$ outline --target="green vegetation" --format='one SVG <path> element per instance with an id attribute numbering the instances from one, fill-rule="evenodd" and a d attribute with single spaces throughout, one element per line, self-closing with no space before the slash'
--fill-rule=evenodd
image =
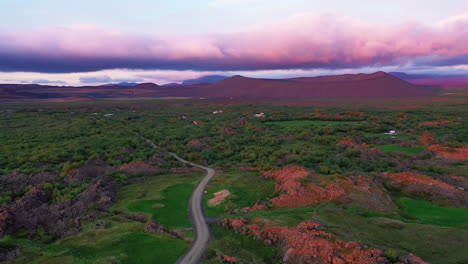
<path id="1" fill-rule="evenodd" d="M 446 226 L 468 226 L 468 209 L 462 208 L 455 208 L 441 207 L 426 201 L 415 200 L 408 198 L 404 197 L 400 199 L 400 200 L 404 207 L 404 211 L 408 216 L 412 217 L 425 224 L 439 225 Z"/>
<path id="2" fill-rule="evenodd" d="M 265 124 L 271 124 L 288 127 L 292 127 L 311 126 L 331 126 L 331 127 L 347 125 L 355 125 L 360 123 L 356 121 L 331 121 L 311 120 L 295 120 L 293 121 L 284 121 L 268 122 Z"/>
<path id="3" fill-rule="evenodd" d="M 321 210 L 316 217 L 328 224 L 327 230 L 335 234 L 342 239 L 353 241 L 364 241 L 374 247 L 386 250 L 393 250 L 399 253 L 406 252 L 411 252 L 419 256 L 424 260 L 434 264 L 462 263 L 466 263 L 466 245 L 468 242 L 468 230 L 464 229 L 445 227 L 414 223 L 406 223 L 402 221 L 394 219 L 382 217 L 372 217 L 364 216 L 343 210 Z"/>
<path id="4" fill-rule="evenodd" d="M 150 214 L 152 219 L 171 228 L 178 227 L 190 227 L 191 225 L 188 215 L 188 201 L 195 186 L 192 184 L 181 184 L 169 187 L 163 191 L 163 195 L 164 199 L 158 200 L 138 200 L 129 204 L 128 209 L 133 212 L 142 212 Z"/>
<path id="5" fill-rule="evenodd" d="M 207 193 L 204 197 L 205 203 L 205 214 L 208 216 L 217 216 L 228 212 L 231 210 L 238 210 L 244 207 L 253 206 L 258 201 L 274 194 L 274 184 L 272 180 L 266 180 L 257 172 L 235 171 L 229 171 L 216 176 L 207 188 Z M 217 206 L 210 206 L 207 201 L 214 197 L 214 193 L 226 189 L 231 193 L 224 202 Z M 252 184 L 260 182 L 262 184 Z"/>
<path id="6" fill-rule="evenodd" d="M 43 244 L 22 239 L 13 242 L 17 245 L 22 246 L 23 250 L 23 256 L 14 261 L 6 262 L 7 263 L 48 263 L 52 264 L 73 263 L 105 263 L 114 262 L 130 264 L 147 263 L 174 263 L 185 251 L 190 245 L 184 241 L 178 240 L 158 235 L 143 233 L 143 224 L 133 222 L 116 217 L 104 218 L 112 227 L 102 230 L 96 230 L 90 227 L 79 235 L 63 239 L 51 244 Z"/>
<path id="7" fill-rule="evenodd" d="M 43 230 L 29 240 L 21 231 L 0 241 L 3 246 L 20 246 L 23 255 L 13 263 L 173 263 L 188 247 L 193 236 L 187 211 L 188 199 L 202 173 L 168 173 L 184 166 L 166 155 L 163 151 L 172 151 L 191 161 L 219 168 L 218 173 L 209 184 L 204 201 L 207 216 L 238 217 L 267 221 L 278 226 L 294 226 L 305 220 L 314 219 L 325 223 L 327 231 L 346 241 L 360 241 L 384 250 L 393 257 L 411 252 L 434 264 L 466 263 L 467 223 L 466 208 L 441 207 L 430 202 L 434 200 L 422 195 L 415 200 L 408 199 L 398 186 L 392 186 L 383 180 L 382 172 L 417 172 L 456 186 L 464 185 L 448 175 L 467 176 L 468 162 L 461 160 L 447 160 L 417 140 L 426 132 L 435 138 L 434 144 L 447 145 L 451 150 L 468 145 L 468 120 L 458 118 L 468 115 L 466 105 L 453 106 L 434 103 L 414 102 L 419 106 L 432 106 L 409 109 L 388 109 L 357 106 L 323 107 L 264 104 L 250 105 L 241 104 L 213 105 L 194 104 L 189 100 L 145 100 L 135 101 L 81 102 L 61 104 L 1 104 L 0 109 L 0 171 L 4 180 L 0 188 L 0 204 L 9 204 L 21 198 L 36 186 L 51 191 L 50 204 L 72 201 L 95 183 L 94 178 L 75 183 L 84 167 L 92 176 L 94 165 L 109 169 L 92 177 L 106 176 L 119 187 L 116 202 L 107 210 L 95 210 L 92 203 L 87 205 L 98 219 L 93 222 L 83 221 L 83 232 L 66 238 L 57 239 Z M 338 178 L 361 176 L 369 178 L 398 205 L 386 213 L 370 211 L 337 202 L 325 202 L 314 206 L 295 208 L 272 208 L 268 210 L 243 213 L 241 208 L 276 197 L 274 180 L 264 179 L 258 171 L 248 171 L 251 167 L 261 171 L 289 165 L 302 166 L 320 175 L 325 182 Z M 265 246 L 260 242 L 214 225 L 214 237 L 206 263 L 216 263 L 215 254 L 225 254 L 260 263 L 279 263 L 276 248 Z M 144 233 L 144 223 L 128 220 L 125 215 L 132 212 L 141 212 L 160 223 L 183 234 L 187 241 L 178 240 L 162 235 Z M 158 169 L 150 175 L 144 172 L 132 174 L 121 170 L 121 166 L 140 161 Z M 206 203 L 214 193 L 226 189 L 232 194 L 219 206 L 211 207 Z M 431 127 L 419 126 L 423 121 L 453 120 L 448 125 Z M 141 139 L 140 134 L 156 143 L 161 153 L 157 153 Z M 301 184 L 322 184 L 319 179 L 308 177 Z M 254 118 L 252 113 L 264 112 L 267 118 Z M 380 101 L 380 105 L 399 105 L 404 103 Z M 394 136 L 382 134 L 390 130 L 397 130 L 399 134 Z M 18 189 L 7 180 L 19 178 Z M 96 228 L 96 223 L 102 221 L 107 223 L 105 228 Z M 213 111 L 219 109 L 225 112 L 214 116 Z M 137 120 L 128 120 L 128 116 L 139 116 Z M 338 144 L 344 140 L 352 144 Z M 103 116 L 112 112 L 112 118 Z"/>
<path id="8" fill-rule="evenodd" d="M 411 153 L 415 154 L 420 152 L 424 150 L 424 148 L 422 147 L 404 147 L 396 145 L 382 145 L 377 147 L 384 152 L 390 152 L 394 151 Z"/>
<path id="9" fill-rule="evenodd" d="M 363 133 L 363 136 L 369 137 L 386 138 L 393 138 L 402 139 L 406 139 L 411 138 L 407 135 L 400 134 L 392 135 L 391 135 L 383 133 Z"/>
<path id="10" fill-rule="evenodd" d="M 207 259 L 201 263 L 206 264 L 214 264 L 220 262 L 215 257 L 214 251 L 222 252 L 224 255 L 235 256 L 244 260 L 261 264 L 270 264 L 281 263 L 277 256 L 277 251 L 275 248 L 264 245 L 262 241 L 256 241 L 251 237 L 238 234 L 231 230 L 227 230 L 219 226 L 214 226 L 215 240 L 211 243 L 210 248 L 211 252 L 208 253 Z"/>

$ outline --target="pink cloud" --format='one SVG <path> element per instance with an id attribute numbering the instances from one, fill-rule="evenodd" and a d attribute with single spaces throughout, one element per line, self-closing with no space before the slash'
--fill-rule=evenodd
<path id="1" fill-rule="evenodd" d="M 431 26 L 414 22 L 392 25 L 373 24 L 345 17 L 306 14 L 293 17 L 275 24 L 260 26 L 239 33 L 227 34 L 176 36 L 156 36 L 132 34 L 94 26 L 79 26 L 52 28 L 18 32 L 0 32 L 0 70 L 8 71 L 75 72 L 119 68 L 142 69 L 206 70 L 252 70 L 275 69 L 327 68 L 334 69 L 373 66 L 383 66 L 416 64 L 429 65 L 459 65 L 468 63 L 468 15 L 451 18 Z"/>

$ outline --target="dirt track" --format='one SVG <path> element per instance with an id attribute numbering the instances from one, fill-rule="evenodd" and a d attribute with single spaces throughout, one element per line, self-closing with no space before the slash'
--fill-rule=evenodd
<path id="1" fill-rule="evenodd" d="M 189 164 L 192 166 L 200 168 L 207 172 L 206 176 L 201 181 L 193 192 L 189 204 L 189 209 L 193 226 L 196 234 L 196 238 L 192 244 L 191 248 L 179 259 L 177 263 L 182 264 L 192 264 L 197 263 L 200 261 L 208 246 L 210 238 L 210 230 L 203 214 L 202 205 L 202 199 L 205 187 L 215 174 L 215 170 L 212 168 L 199 165 L 185 160 L 178 156 L 177 154 L 169 152 L 169 154 L 181 162 Z M 148 139 L 144 139 L 152 146 L 156 149 L 157 147 L 153 142 Z"/>

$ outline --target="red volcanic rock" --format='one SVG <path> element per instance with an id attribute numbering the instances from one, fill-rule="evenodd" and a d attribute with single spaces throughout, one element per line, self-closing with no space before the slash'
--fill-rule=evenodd
<path id="1" fill-rule="evenodd" d="M 338 146 L 343 147 L 352 146 L 356 146 L 356 143 L 353 138 L 344 138 L 344 139 L 338 142 L 337 145 Z"/>
<path id="2" fill-rule="evenodd" d="M 397 185 L 408 184 L 416 184 L 427 185 L 436 186 L 450 190 L 454 190 L 457 188 L 441 181 L 437 180 L 425 175 L 420 175 L 415 173 L 409 172 L 395 173 L 385 172 L 384 175 L 392 179 Z"/>
<path id="3" fill-rule="evenodd" d="M 428 133 L 424 133 L 424 135 L 418 140 L 425 145 L 429 145 L 433 143 L 435 141 L 435 137 L 431 135 Z"/>
<path id="4" fill-rule="evenodd" d="M 248 78 L 240 76 L 234 76 L 213 84 L 203 87 L 199 87 L 194 94 L 199 97 L 214 98 L 318 98 L 337 97 L 348 98 L 365 97 L 369 98 L 374 97 L 399 97 L 422 96 L 431 95 L 432 93 L 411 84 L 386 73 L 381 72 L 370 74 L 351 74 L 332 76 L 297 78 L 277 80 L 269 79 L 260 79 Z"/>
<path id="5" fill-rule="evenodd" d="M 448 149 L 450 148 L 440 145 L 433 145 L 429 147 L 430 150 L 436 152 L 444 157 L 453 159 L 468 160 L 468 147 L 466 146 L 462 148 Z"/>
<path id="6" fill-rule="evenodd" d="M 404 113 L 402 113 L 398 115 L 398 118 L 402 120 L 404 120 L 408 118 L 408 114 Z"/>
<path id="7" fill-rule="evenodd" d="M 198 139 L 196 139 L 189 141 L 187 144 L 187 146 L 194 147 L 198 147 L 202 146 L 203 143 Z"/>
<path id="8" fill-rule="evenodd" d="M 451 123 L 451 121 L 445 120 L 441 121 L 433 121 L 423 122 L 418 125 L 420 126 L 438 126 L 447 124 Z"/>
<path id="9" fill-rule="evenodd" d="M 265 204 L 268 204 L 268 202 L 266 203 L 261 201 L 257 201 L 253 207 L 244 207 L 242 210 L 242 212 L 250 212 L 255 211 L 264 210 L 268 209 L 268 206 Z M 272 203 L 270 202 L 269 202 L 270 204 Z"/>
<path id="10" fill-rule="evenodd" d="M 323 228 L 317 223 L 313 221 L 305 221 L 295 227 L 264 227 L 260 225 L 253 225 L 246 227 L 245 226 L 240 230 L 235 227 L 227 225 L 225 227 L 233 229 L 244 234 L 253 235 L 256 240 L 262 241 L 267 245 L 272 245 L 280 247 L 283 263 L 290 264 L 303 264 L 307 263 L 322 264 L 328 264 L 332 263 L 336 264 L 355 263 L 364 264 L 389 263 L 388 259 L 385 258 L 382 250 L 376 249 L 372 249 L 360 242 L 348 242 L 339 240 L 331 234 L 323 231 Z"/>
<path id="11" fill-rule="evenodd" d="M 282 194 L 270 200 L 271 204 L 276 207 L 299 207 L 317 204 L 323 202 L 336 200 L 346 194 L 367 193 L 367 197 L 371 200 L 378 199 L 386 204 L 381 206 L 379 202 L 373 203 L 368 203 L 373 205 L 371 209 L 376 209 L 380 211 L 386 211 L 377 209 L 382 207 L 387 208 L 392 207 L 391 198 L 389 203 L 383 191 L 371 185 L 373 181 L 364 177 L 360 177 L 337 179 L 330 181 L 323 180 L 320 185 L 314 184 L 310 184 L 302 185 L 301 180 L 309 175 L 309 171 L 302 167 L 294 166 L 287 166 L 280 169 L 273 169 L 263 173 L 264 177 L 275 179 L 275 191 Z M 270 205 L 266 202 L 258 202 L 252 207 L 248 207 L 241 209 L 245 212 L 268 209 Z M 358 195 L 348 195 L 343 199 L 348 203 L 359 202 L 356 197 L 361 197 Z"/>
<path id="12" fill-rule="evenodd" d="M 221 256 L 220 259 L 221 263 L 238 263 L 239 259 L 235 257 L 224 255 L 225 256 Z"/>
<path id="13" fill-rule="evenodd" d="M 393 183 L 401 187 L 401 191 L 408 196 L 418 199 L 422 197 L 431 201 L 443 201 L 444 203 L 448 203 L 453 206 L 465 207 L 468 206 L 468 193 L 464 191 L 463 187 L 457 187 L 432 178 L 428 176 L 407 172 L 399 173 L 387 173 L 389 172 L 383 174 L 393 180 Z M 455 182 L 452 178 L 448 178 L 447 180 L 458 186 L 465 184 Z"/>

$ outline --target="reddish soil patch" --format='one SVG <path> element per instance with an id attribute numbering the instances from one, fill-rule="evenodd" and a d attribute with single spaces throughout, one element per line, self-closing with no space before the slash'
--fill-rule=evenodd
<path id="1" fill-rule="evenodd" d="M 430 133 L 426 133 L 418 140 L 425 145 L 430 145 L 435 141 L 435 137 L 429 134 Z"/>
<path id="2" fill-rule="evenodd" d="M 337 143 L 337 146 L 344 147 L 351 146 L 355 146 L 357 145 L 353 138 L 345 138 L 343 139 Z"/>
<path id="3" fill-rule="evenodd" d="M 348 242 L 337 239 L 334 235 L 323 231 L 323 227 L 319 224 L 313 221 L 305 221 L 295 227 L 269 227 L 261 224 L 247 225 L 248 221 L 243 218 L 239 219 L 225 219 L 220 223 L 226 228 L 231 228 L 244 235 L 253 235 L 256 240 L 262 241 L 267 245 L 272 245 L 280 248 L 283 263 L 290 264 L 314 263 L 317 264 L 340 264 L 351 263 L 362 264 L 389 263 L 382 250 L 369 248 L 368 246 L 358 241 L 354 242 Z M 417 257 L 413 255 L 416 261 Z M 421 261 L 416 263 L 425 263 Z"/>
<path id="4" fill-rule="evenodd" d="M 344 192 L 341 188 L 330 185 L 329 188 L 322 188 L 318 186 L 311 185 L 306 188 L 302 185 L 301 180 L 310 174 L 304 167 L 291 166 L 287 166 L 279 170 L 274 169 L 263 173 L 265 177 L 274 179 L 276 181 L 275 186 L 276 192 L 283 192 L 280 196 L 270 199 L 274 206 L 279 207 L 300 207 L 319 203 L 323 201 L 328 201 L 333 200 L 342 195 Z"/>
<path id="5" fill-rule="evenodd" d="M 216 206 L 222 203 L 230 194 L 231 193 L 227 190 L 222 190 L 213 194 L 216 196 L 208 201 L 208 202 L 210 206 Z"/>
<path id="6" fill-rule="evenodd" d="M 440 145 L 432 145 L 428 148 L 432 151 L 436 152 L 444 157 L 453 159 L 468 160 L 468 147 L 466 146 L 462 148 L 459 148 L 451 149 L 447 147 Z"/>
<path id="7" fill-rule="evenodd" d="M 437 180 L 425 175 L 420 175 L 415 173 L 409 172 L 395 173 L 385 172 L 384 175 L 392 179 L 394 183 L 398 185 L 409 184 L 415 184 L 428 185 L 441 187 L 450 190 L 454 190 L 457 188 L 441 181 Z"/>
<path id="8" fill-rule="evenodd" d="M 451 121 L 447 120 L 444 120 L 440 121 L 433 121 L 423 122 L 418 125 L 420 126 L 436 126 L 445 125 L 451 123 Z"/>
<path id="9" fill-rule="evenodd" d="M 357 193 L 368 193 L 367 198 L 371 200 L 373 195 L 381 196 L 385 192 L 373 186 L 371 179 L 362 177 L 346 178 L 331 180 L 323 178 L 319 175 L 315 176 L 320 179 L 320 184 L 311 184 L 313 183 L 303 184 L 302 181 L 311 173 L 303 167 L 295 166 L 287 166 L 280 169 L 273 169 L 262 173 L 267 178 L 275 179 L 275 191 L 282 194 L 268 201 L 275 207 L 300 207 L 317 204 L 323 202 L 336 200 L 346 194 Z M 257 202 L 255 206 L 243 208 L 244 212 L 259 210 L 264 210 L 268 208 L 268 202 Z M 347 196 L 347 201 L 355 201 L 355 198 Z M 385 200 L 385 198 L 378 198 L 381 200 Z"/>

